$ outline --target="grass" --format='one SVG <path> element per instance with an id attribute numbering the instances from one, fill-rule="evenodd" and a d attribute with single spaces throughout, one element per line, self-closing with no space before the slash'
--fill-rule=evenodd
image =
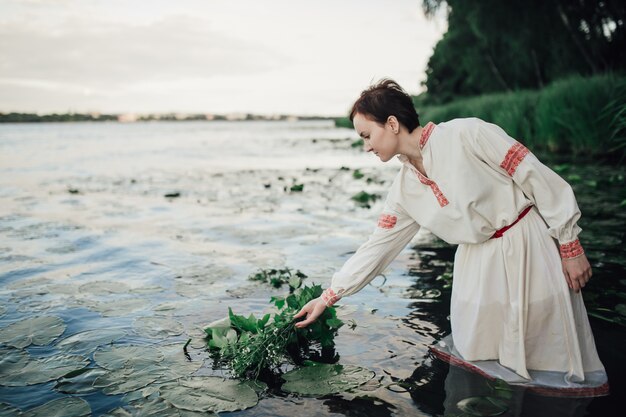
<path id="1" fill-rule="evenodd" d="M 597 156 L 608 156 L 621 161 L 626 157 L 626 77 L 622 75 L 605 74 L 592 77 L 584 77 L 576 76 L 556 81 L 541 90 L 523 90 L 505 93 L 489 94 L 456 100 L 448 104 L 437 106 L 428 106 L 417 102 L 422 126 L 431 121 L 437 123 L 456 118 L 469 117 L 477 117 L 500 126 L 510 135 L 519 140 L 534 151 L 547 151 L 563 154 Z M 341 126 L 347 126 L 345 119 Z"/>

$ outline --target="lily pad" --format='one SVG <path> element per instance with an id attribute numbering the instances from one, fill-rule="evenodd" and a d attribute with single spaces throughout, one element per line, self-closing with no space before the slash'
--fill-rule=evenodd
<path id="1" fill-rule="evenodd" d="M 88 365 L 89 360 L 81 356 L 71 355 L 55 355 L 43 358 L 30 357 L 27 353 L 13 349 L 0 349 L 2 356 L 0 363 L 0 367 L 3 371 L 0 375 L 0 385 L 9 386 L 22 386 L 33 385 L 46 382 L 57 379 L 70 372 L 81 369 Z"/>
<path id="2" fill-rule="evenodd" d="M 35 288 L 52 283 L 51 279 L 43 277 L 35 277 L 37 278 L 32 278 L 21 280 L 15 281 L 7 286 L 7 288 L 13 290 L 17 290 L 26 288 L 30 289 Z"/>
<path id="3" fill-rule="evenodd" d="M 169 337 L 181 335 L 185 329 L 181 322 L 165 317 L 139 317 L 132 323 L 135 330 L 139 335 L 150 338 L 155 338 L 164 339 Z"/>
<path id="4" fill-rule="evenodd" d="M 457 403 L 457 407 L 463 412 L 475 416 L 485 417 L 492 416 L 497 416 L 505 413 L 508 409 L 503 400 L 495 397 L 486 397 L 469 397 L 462 400 Z"/>
<path id="5" fill-rule="evenodd" d="M 22 416 L 23 414 L 20 410 L 8 404 L 0 402 L 0 417 L 9 417 Z"/>
<path id="6" fill-rule="evenodd" d="M 27 415 L 30 417 L 74 417 L 91 416 L 91 409 L 88 403 L 83 399 L 75 397 L 63 397 L 46 403 L 42 405 L 27 411 Z"/>
<path id="7" fill-rule="evenodd" d="M 61 318 L 54 316 L 41 316 L 21 320 L 10 325 L 4 328 L 0 329 L 0 343 L 19 348 L 23 348 L 33 344 L 41 346 L 48 344 L 61 335 L 65 330 L 66 326 Z"/>
<path id="8" fill-rule="evenodd" d="M 175 344 L 162 347 L 160 349 L 164 356 L 164 360 L 159 364 L 168 370 L 167 374 L 163 375 L 159 380 L 165 382 L 175 378 L 185 377 L 195 372 L 201 368 L 204 362 L 200 360 L 192 361 L 188 360 L 183 351 L 182 344 Z M 172 377 L 168 378 L 170 374 Z"/>
<path id="9" fill-rule="evenodd" d="M 152 294 L 159 293 L 165 291 L 165 288 L 158 286 L 142 286 L 134 288 L 133 288 L 129 290 L 129 293 L 138 294 Z"/>
<path id="10" fill-rule="evenodd" d="M 104 350 L 98 350 L 94 356 L 97 363 L 110 371 L 105 374 L 98 376 L 94 383 L 94 387 L 101 388 L 105 394 L 112 395 L 120 394 L 138 390 L 146 387 L 147 396 L 159 390 L 153 385 L 167 382 L 190 375 L 202 367 L 203 361 L 189 361 L 185 356 L 181 344 L 157 348 L 149 346 L 125 346 Z"/>
<path id="11" fill-rule="evenodd" d="M 110 371 L 103 375 L 97 377 L 93 384 L 94 388 L 102 388 L 103 392 L 108 395 L 113 395 L 125 393 L 141 389 L 154 382 L 158 379 L 161 368 L 157 365 L 153 365 L 142 368 L 124 367 L 125 368 Z"/>
<path id="12" fill-rule="evenodd" d="M 28 354 L 24 351 L 19 349 L 9 348 L 0 348 L 0 369 L 2 369 L 2 373 L 0 375 L 0 382 L 6 375 L 11 374 L 17 372 L 25 366 L 27 365 L 30 359 Z"/>
<path id="13" fill-rule="evenodd" d="M 92 385 L 98 377 L 107 373 L 106 370 L 99 368 L 84 368 L 82 369 L 68 373 L 58 380 L 55 386 L 56 390 L 62 393 L 71 394 L 78 394 L 91 393 L 98 390 Z"/>
<path id="14" fill-rule="evenodd" d="M 162 397 L 174 406 L 180 409 L 201 412 L 217 412 L 241 410 L 252 407 L 258 403 L 258 397 L 254 390 L 247 385 L 243 384 L 236 380 L 225 379 L 218 377 L 189 377 L 175 382 L 162 385 L 159 392 Z"/>
<path id="15" fill-rule="evenodd" d="M 293 370 L 286 373 L 281 377 L 287 382 L 281 387 L 284 391 L 301 394 L 301 395 L 322 396 L 347 391 L 367 382 L 374 377 L 375 373 L 363 368 L 351 365 L 342 365 L 318 364 L 320 365 L 310 366 Z"/>
<path id="16" fill-rule="evenodd" d="M 122 346 L 113 346 L 100 349 L 95 352 L 94 359 L 99 366 L 109 370 L 115 370 L 125 368 L 142 368 L 160 362 L 164 359 L 164 354 L 156 347 L 148 345 L 124 345 Z"/>
<path id="17" fill-rule="evenodd" d="M 175 408 L 170 404 L 161 398 L 156 398 L 148 401 L 146 400 L 133 402 L 131 407 L 125 409 L 121 407 L 111 411 L 103 417 L 171 417 L 217 417 L 217 414 L 209 413 L 194 412 Z"/>
<path id="18" fill-rule="evenodd" d="M 89 307 L 99 312 L 104 316 L 109 317 L 120 317 L 139 310 L 146 308 L 149 304 L 147 300 L 140 298 L 131 298 L 127 299 L 123 299 L 98 303 Z"/>
<path id="19" fill-rule="evenodd" d="M 70 351 L 76 353 L 81 353 L 85 354 L 90 353 L 102 345 L 109 344 L 125 336 L 127 334 L 122 330 L 118 329 L 104 328 L 106 329 L 90 330 L 75 334 L 56 343 L 56 347 L 61 350 Z"/>
<path id="20" fill-rule="evenodd" d="M 121 294 L 128 293 L 130 287 L 123 282 L 113 281 L 93 281 L 95 282 L 90 282 L 80 285 L 79 290 L 82 293 L 98 295 Z"/>

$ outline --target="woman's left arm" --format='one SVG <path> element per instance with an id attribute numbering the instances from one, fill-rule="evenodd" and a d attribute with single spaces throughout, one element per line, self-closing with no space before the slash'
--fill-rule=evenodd
<path id="1" fill-rule="evenodd" d="M 533 202 L 548 225 L 548 233 L 558 241 L 564 274 L 570 288 L 578 292 L 588 281 L 591 276 L 591 268 L 578 238 L 581 229 L 577 223 L 581 214 L 571 186 L 552 170 L 543 164 L 523 145 L 508 135 L 499 126 L 480 121 L 472 139 L 473 150 L 489 165 L 512 179 L 523 191 L 526 196 Z"/>

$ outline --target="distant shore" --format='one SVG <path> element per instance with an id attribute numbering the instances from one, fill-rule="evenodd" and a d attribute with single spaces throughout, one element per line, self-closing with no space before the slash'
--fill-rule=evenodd
<path id="1" fill-rule="evenodd" d="M 114 114 L 92 113 L 54 113 L 50 114 L 22 113 L 15 112 L 7 113 L 0 112 L 0 123 L 31 123 L 54 122 L 121 122 L 126 123 L 131 122 L 154 121 L 286 121 L 309 120 L 331 120 L 336 121 L 340 117 L 324 116 L 313 116 L 291 115 L 262 115 L 246 113 L 216 114 L 200 114 L 178 113 L 156 114 L 138 114 L 134 113 Z"/>

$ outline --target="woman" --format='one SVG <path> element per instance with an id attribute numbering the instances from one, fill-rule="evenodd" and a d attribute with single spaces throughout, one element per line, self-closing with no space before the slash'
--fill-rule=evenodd
<path id="1" fill-rule="evenodd" d="M 363 91 L 349 115 L 368 152 L 373 152 L 385 163 L 398 154 L 402 166 L 390 189 L 376 229 L 370 237 L 333 277 L 329 288 L 299 311 L 295 318 L 307 317 L 295 325 L 302 328 L 315 321 L 326 307 L 360 290 L 385 269 L 422 226 L 448 243 L 458 244 L 454 265 L 451 307 L 452 338 L 444 339 L 446 352 L 512 382 L 544 383 L 543 376 L 550 377 L 545 384 L 563 387 L 606 386 L 606 375 L 597 353 L 580 291 L 591 277 L 591 268 L 577 237 L 581 230 L 576 223 L 580 214 L 572 189 L 563 179 L 538 161 L 536 157 L 497 126 L 475 118 L 461 119 L 421 127 L 410 97 L 393 80 L 384 80 Z M 501 368 L 498 372 L 486 369 L 495 363 Z"/>

